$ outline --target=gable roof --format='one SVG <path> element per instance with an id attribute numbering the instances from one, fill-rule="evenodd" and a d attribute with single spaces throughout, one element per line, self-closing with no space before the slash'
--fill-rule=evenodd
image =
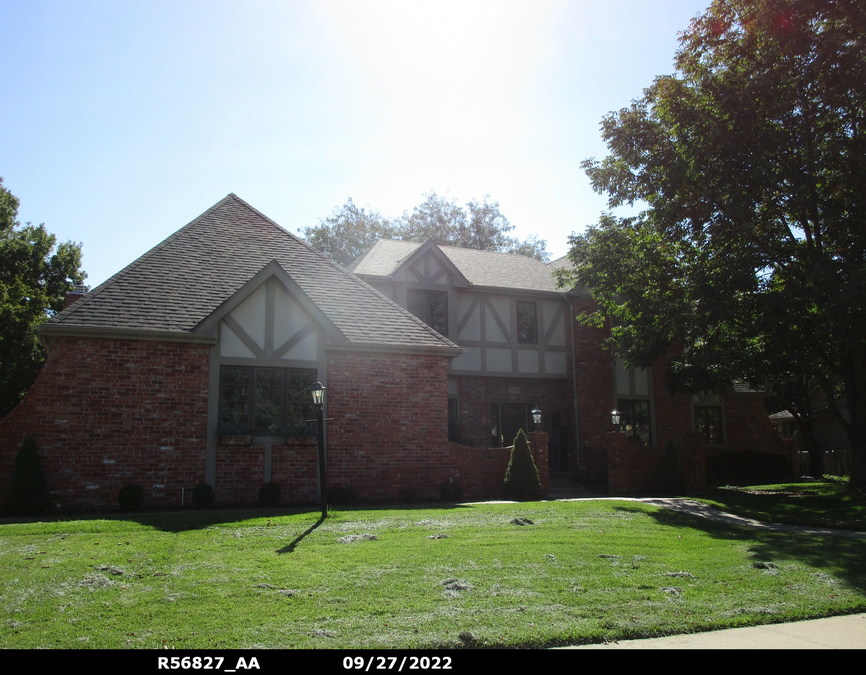
<path id="1" fill-rule="evenodd" d="M 460 350 L 455 345 L 408 312 L 234 195 L 229 195 L 43 325 L 42 334 L 154 333 L 169 337 L 194 339 L 197 327 L 228 299 L 270 263 L 275 262 L 336 327 L 346 344 L 400 346 L 422 350 L 429 349 Z"/>
<path id="2" fill-rule="evenodd" d="M 448 258 L 472 286 L 515 290 L 549 292 L 561 294 L 565 291 L 557 287 L 556 280 L 548 264 L 527 256 L 439 245 L 438 249 Z M 362 277 L 389 277 L 399 270 L 422 244 L 390 240 L 380 240 L 349 266 L 349 270 Z"/>

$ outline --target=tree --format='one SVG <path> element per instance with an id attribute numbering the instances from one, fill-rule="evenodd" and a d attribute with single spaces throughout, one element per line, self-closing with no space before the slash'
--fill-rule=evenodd
<path id="1" fill-rule="evenodd" d="M 304 228 L 301 232 L 309 244 L 343 266 L 347 265 L 381 238 L 391 238 L 395 236 L 392 224 L 377 212 L 357 208 L 350 197 L 342 207 L 337 207 L 327 219 L 321 220 L 319 226 Z"/>
<path id="2" fill-rule="evenodd" d="M 537 468 L 531 453 L 525 433 L 521 428 L 515 437 L 510 459 L 504 479 L 504 492 L 506 497 L 521 500 L 525 499 L 529 500 L 541 498 L 542 488 Z"/>
<path id="3" fill-rule="evenodd" d="M 81 246 L 70 241 L 56 246 L 56 238 L 47 232 L 44 225 L 34 226 L 29 223 L 22 225 L 17 221 L 19 200 L 4 188 L 0 177 L 0 417 L 5 416 L 18 402 L 35 379 L 45 357 L 44 351 L 38 341 L 35 328 L 52 314 L 63 309 L 66 293 L 76 284 L 81 284 L 87 275 L 80 270 Z"/>
<path id="4" fill-rule="evenodd" d="M 526 255 L 546 262 L 549 258 L 546 248 L 546 242 L 533 235 L 523 241 L 507 236 L 514 228 L 500 211 L 498 203 L 486 196 L 482 202 L 472 199 L 463 208 L 453 199 L 448 199 L 432 191 L 424 195 L 425 201 L 392 221 L 375 211 L 365 211 L 354 206 L 351 199 L 341 208 L 336 209 L 330 217 L 313 228 L 302 228 L 301 232 L 308 242 L 340 264 L 345 266 L 380 239 L 393 239 L 423 243 L 429 240 L 441 245 Z"/>
<path id="5" fill-rule="evenodd" d="M 51 499 L 47 480 L 43 471 L 36 442 L 33 438 L 27 438 L 16 455 L 10 486 L 10 492 L 7 504 L 7 510 L 12 514 L 35 515 L 46 511 L 50 508 Z"/>
<path id="6" fill-rule="evenodd" d="M 691 392 L 745 376 L 753 383 L 809 376 L 820 384 L 831 410 L 852 441 L 852 485 L 866 485 L 866 190 L 866 4 L 857 0 L 718 0 L 681 35 L 674 75 L 658 77 L 639 100 L 602 120 L 603 136 L 611 154 L 601 161 L 583 162 L 595 190 L 608 195 L 610 208 L 642 202 L 647 208 L 636 217 L 618 218 L 608 214 L 581 236 L 572 236 L 570 255 L 577 274 L 563 282 L 588 284 L 600 310 L 582 320 L 611 320 L 611 347 L 634 365 L 647 365 L 675 344 L 682 353 L 669 361 L 669 386 Z M 839 411 L 846 404 L 849 420 Z"/>

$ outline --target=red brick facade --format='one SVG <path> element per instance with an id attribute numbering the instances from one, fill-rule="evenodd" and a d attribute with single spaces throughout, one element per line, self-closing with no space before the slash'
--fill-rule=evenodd
<path id="1" fill-rule="evenodd" d="M 24 439 L 32 435 L 37 442 L 54 503 L 63 509 L 116 505 L 119 489 L 128 482 L 142 485 L 148 506 L 180 506 L 183 488 L 188 491 L 204 478 L 209 346 L 186 343 L 99 339 L 56 338 L 44 367 L 23 401 L 0 424 L 0 504 L 6 501 L 15 455 Z"/>

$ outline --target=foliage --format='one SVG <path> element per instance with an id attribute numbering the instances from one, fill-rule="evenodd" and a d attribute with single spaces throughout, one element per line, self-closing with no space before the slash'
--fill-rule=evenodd
<path id="1" fill-rule="evenodd" d="M 145 496 L 143 488 L 137 484 L 127 484 L 119 490 L 118 499 L 120 509 L 126 511 L 137 510 L 143 505 Z"/>
<path id="2" fill-rule="evenodd" d="M 380 239 L 394 238 L 395 234 L 394 227 L 387 218 L 375 211 L 369 211 L 355 206 L 350 197 L 343 206 L 335 209 L 329 217 L 320 221 L 319 226 L 304 228 L 301 231 L 307 242 L 314 248 L 324 253 L 333 260 L 344 266 L 348 264 Z"/>
<path id="3" fill-rule="evenodd" d="M 866 322 L 862 321 L 866 291 L 866 152 L 866 4 L 855 0 L 718 0 L 683 33 L 674 75 L 658 77 L 639 100 L 603 119 L 603 135 L 611 154 L 603 160 L 583 163 L 596 191 L 608 194 L 610 207 L 638 203 L 648 207 L 638 215 L 625 218 L 604 215 L 598 224 L 572 239 L 571 259 L 577 272 L 562 281 L 588 285 L 600 311 L 582 319 L 597 323 L 609 318 L 613 350 L 634 365 L 646 366 L 673 344 L 683 349 L 669 364 L 669 385 L 686 392 L 716 387 L 742 376 L 755 383 L 808 375 L 819 382 L 831 411 L 852 440 L 856 483 L 866 482 Z M 847 403 L 850 422 L 839 413 L 839 401 Z"/>
<path id="4" fill-rule="evenodd" d="M 193 491 L 192 498 L 193 505 L 198 508 L 208 508 L 213 505 L 215 497 L 214 489 L 210 484 L 202 482 L 196 485 Z"/>
<path id="5" fill-rule="evenodd" d="M 82 245 L 70 242 L 56 244 L 56 239 L 42 225 L 20 224 L 17 219 L 19 200 L 3 187 L 0 177 L 0 417 L 5 416 L 23 396 L 38 374 L 45 357 L 44 351 L 38 341 L 35 328 L 51 315 L 63 309 L 66 294 L 76 284 L 81 284 L 87 275 L 80 270 Z"/>
<path id="6" fill-rule="evenodd" d="M 47 480 L 42 468 L 37 445 L 33 438 L 27 438 L 16 455 L 13 470 L 7 509 L 11 514 L 34 515 L 46 512 L 50 507 L 51 499 Z"/>
<path id="7" fill-rule="evenodd" d="M 538 471 L 531 453 L 524 431 L 520 429 L 514 441 L 510 459 L 504 479 L 504 493 L 507 498 L 522 500 L 529 500 L 540 499 L 542 492 L 542 487 L 539 477 Z"/>
<path id="8" fill-rule="evenodd" d="M 280 502 L 281 497 L 279 485 L 272 481 L 262 485 L 258 494 L 259 502 L 266 507 L 272 507 L 277 506 Z"/>
<path id="9" fill-rule="evenodd" d="M 3 648 L 223 650 L 228 649 L 408 649 L 460 647 L 460 633 L 471 632 L 478 647 L 547 647 L 661 636 L 866 611 L 866 541 L 818 536 L 800 537 L 714 523 L 641 503 L 600 501 L 446 505 L 441 508 L 344 509 L 319 523 L 318 507 L 277 513 L 263 509 L 221 509 L 154 512 L 83 520 L 0 524 L 0 619 Z M 753 568 L 755 561 L 773 561 L 776 569 Z M 509 523 L 518 517 L 535 523 L 522 528 Z"/>
<path id="10" fill-rule="evenodd" d="M 789 478 L 791 474 L 791 467 L 789 461 L 781 455 L 757 451 L 728 451 L 712 454 L 708 457 L 707 468 L 708 479 L 716 485 L 757 483 Z"/>
<path id="11" fill-rule="evenodd" d="M 658 465 L 653 483 L 653 490 L 661 494 L 675 495 L 682 494 L 686 491 L 686 483 L 678 459 L 678 454 L 682 449 L 672 441 L 668 441 L 661 460 Z"/>
<path id="12" fill-rule="evenodd" d="M 500 211 L 498 202 L 490 201 L 488 195 L 482 202 L 472 199 L 463 206 L 432 191 L 424 195 L 424 201 L 398 218 L 390 219 L 375 211 L 356 208 L 350 198 L 343 207 L 335 209 L 331 216 L 315 227 L 302 228 L 301 232 L 311 246 L 324 253 L 340 264 L 346 266 L 380 239 L 393 239 L 423 243 L 429 240 L 441 245 L 520 254 L 547 261 L 546 241 L 532 235 L 522 242 L 507 235 L 514 228 Z"/>

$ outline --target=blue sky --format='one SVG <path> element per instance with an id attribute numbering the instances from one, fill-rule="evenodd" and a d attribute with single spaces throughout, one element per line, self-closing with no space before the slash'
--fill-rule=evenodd
<path id="1" fill-rule="evenodd" d="M 567 236 L 598 220 L 606 199 L 593 193 L 579 163 L 606 154 L 598 127 L 605 113 L 627 106 L 658 75 L 671 73 L 678 33 L 709 4 L 709 0 L 551 0 L 478 2 L 250 1 L 193 0 L 162 2 L 0 0 L 0 177 L 21 202 L 19 219 L 44 224 L 61 239 L 82 242 L 89 285 L 98 284 L 232 191 L 291 231 L 316 224 L 348 199 L 393 217 L 421 202 L 430 189 L 463 202 L 490 194 L 522 238 L 534 233 L 547 241 L 554 258 L 567 253 Z"/>

